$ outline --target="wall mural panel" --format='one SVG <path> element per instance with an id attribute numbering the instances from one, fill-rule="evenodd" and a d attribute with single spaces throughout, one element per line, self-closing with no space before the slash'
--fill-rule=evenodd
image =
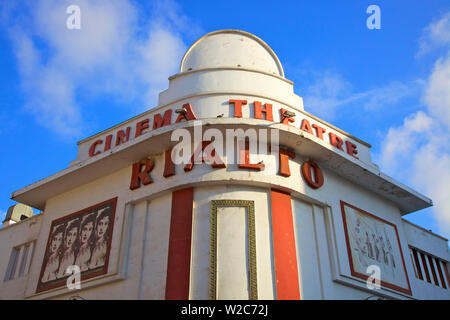
<path id="1" fill-rule="evenodd" d="M 52 222 L 37 288 L 36 292 L 40 292 L 64 286 L 66 286 L 67 278 L 73 273 L 67 274 L 66 272 L 68 267 L 74 265 L 79 267 L 81 272 L 81 280 L 92 278 L 106 273 L 108 268 L 109 257 L 117 199 L 118 198 L 114 198 L 58 219 Z"/>
<path id="2" fill-rule="evenodd" d="M 372 265 L 378 266 L 380 271 L 381 285 L 411 295 L 411 291 L 396 225 L 386 221 L 374 215 L 341 201 L 341 207 L 347 246 L 351 275 L 367 280 L 372 273 L 367 273 L 368 267 Z"/>

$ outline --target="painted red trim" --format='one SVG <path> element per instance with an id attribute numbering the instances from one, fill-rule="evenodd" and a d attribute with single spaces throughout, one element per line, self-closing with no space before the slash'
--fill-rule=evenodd
<path id="1" fill-rule="evenodd" d="M 443 287 L 445 289 L 447 288 L 445 280 L 443 276 L 442 269 L 440 263 L 440 259 L 439 259 L 435 257 L 434 259 L 436 264 L 440 280 L 442 285 L 440 286 Z"/>
<path id="2" fill-rule="evenodd" d="M 189 300 L 189 294 L 190 271 L 191 249 L 192 225 L 193 201 L 193 187 L 172 192 L 172 199 L 171 220 L 170 229 L 168 257 L 167 272 L 165 300 Z"/>
<path id="3" fill-rule="evenodd" d="M 426 260 L 425 256 L 423 252 L 421 252 L 419 253 L 421 258 L 422 264 L 423 265 L 426 277 L 426 281 L 430 283 L 431 283 L 431 280 L 430 275 L 426 261 Z"/>
<path id="4" fill-rule="evenodd" d="M 276 283 L 276 294 L 278 300 L 299 300 L 300 296 L 298 270 L 293 220 L 290 194 L 285 193 L 277 190 L 271 189 L 272 224 L 274 252 Z"/>
<path id="5" fill-rule="evenodd" d="M 366 274 L 362 274 L 355 271 L 353 263 L 347 225 L 346 220 L 344 206 L 347 206 L 380 221 L 393 227 L 395 231 L 402 261 L 408 287 L 404 288 L 381 280 L 381 285 L 385 287 L 399 291 L 407 294 L 412 295 L 409 278 L 407 272 L 403 254 L 398 233 L 396 225 L 385 220 L 370 213 L 352 205 L 345 202 L 341 200 L 340 203 L 344 229 L 345 233 L 346 243 L 351 275 L 362 279 L 366 280 L 371 276 Z"/>
<path id="6" fill-rule="evenodd" d="M 450 288 L 450 278 L 447 265 L 448 263 L 442 260 L 441 260 L 445 275 L 446 275 L 448 287 Z"/>
<path id="7" fill-rule="evenodd" d="M 427 258 L 430 265 L 431 272 L 432 278 L 434 282 L 435 285 L 439 286 L 439 280 L 438 282 L 436 271 L 434 267 L 432 256 L 428 255 L 427 254 Z"/>
<path id="8" fill-rule="evenodd" d="M 420 280 L 424 280 L 422 271 L 420 265 L 418 257 L 418 253 L 416 249 L 412 249 L 413 255 L 414 260 L 416 268 L 418 273 L 418 277 Z"/>

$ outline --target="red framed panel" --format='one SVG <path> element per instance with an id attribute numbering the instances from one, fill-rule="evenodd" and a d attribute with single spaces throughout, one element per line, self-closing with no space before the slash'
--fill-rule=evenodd
<path id="1" fill-rule="evenodd" d="M 340 202 L 347 250 L 351 274 L 352 276 L 367 280 L 371 275 L 362 270 L 366 264 L 379 265 L 381 272 L 381 286 L 392 289 L 411 295 L 412 293 L 401 246 L 397 228 L 395 224 L 389 222 L 375 215 L 356 207 L 341 200 Z M 351 225 L 347 222 L 346 208 L 353 209 L 356 214 L 355 223 L 351 220 Z"/>
<path id="2" fill-rule="evenodd" d="M 67 267 L 71 265 L 77 265 L 81 272 L 80 277 L 81 281 L 102 275 L 107 273 L 114 225 L 117 197 L 116 197 L 52 221 L 40 274 L 36 291 L 37 293 L 60 287 L 66 286 L 67 278 L 72 274 L 66 274 Z"/>

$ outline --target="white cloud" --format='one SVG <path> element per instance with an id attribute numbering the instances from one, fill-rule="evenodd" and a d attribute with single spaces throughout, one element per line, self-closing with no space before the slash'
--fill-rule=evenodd
<path id="1" fill-rule="evenodd" d="M 427 139 L 426 134 L 432 128 L 433 120 L 423 112 L 419 111 L 405 119 L 403 125 L 399 127 L 391 127 L 388 132 L 382 144 L 381 156 L 379 160 L 383 167 L 383 169 L 392 174 L 395 173 L 396 177 L 404 175 L 400 171 L 404 170 L 408 171 L 410 170 L 403 165 L 411 162 L 411 154 L 417 153 L 417 148 Z"/>
<path id="2" fill-rule="evenodd" d="M 328 72 L 317 74 L 312 84 L 305 88 L 303 97 L 305 104 L 305 108 L 309 110 L 318 116 L 330 120 L 335 118 L 337 109 L 341 106 L 346 104 L 352 100 L 351 93 L 352 87 L 350 83 L 344 79 L 337 73 Z"/>
<path id="3" fill-rule="evenodd" d="M 449 195 L 450 185 L 450 154 L 449 150 L 443 151 L 441 147 L 443 143 L 436 143 L 431 140 L 418 150 L 414 155 L 412 182 L 417 186 L 420 186 L 433 200 L 434 205 L 433 209 L 433 213 L 438 223 L 439 231 L 449 238 L 450 234 L 450 199 Z M 450 131 L 447 130 L 442 138 L 447 144 Z"/>
<path id="4" fill-rule="evenodd" d="M 166 30 L 158 27 L 150 31 L 147 41 L 141 45 L 138 49 L 139 54 L 142 58 L 142 65 L 138 66 L 136 71 L 139 75 L 141 80 L 147 84 L 150 89 L 147 93 L 147 104 L 156 104 L 156 99 L 157 95 L 167 84 L 167 80 L 168 76 L 175 74 L 175 70 L 178 68 L 181 55 L 186 49 L 183 43 L 178 37 Z"/>
<path id="5" fill-rule="evenodd" d="M 403 83 L 398 81 L 394 81 L 388 84 L 387 86 L 370 90 L 359 95 L 361 99 L 365 99 L 362 105 L 366 111 L 378 110 L 384 107 L 393 105 L 397 103 L 402 99 L 411 96 L 416 95 L 417 91 L 423 86 L 423 82 L 420 80 L 415 80 L 408 83 Z"/>
<path id="6" fill-rule="evenodd" d="M 425 95 L 424 99 L 430 113 L 432 115 L 445 124 L 450 125 L 450 50 L 447 57 L 438 59 L 438 60 L 435 64 L 434 69 L 429 79 L 429 83 Z M 450 23 L 448 26 L 450 33 Z"/>
<path id="7" fill-rule="evenodd" d="M 421 41 L 430 44 L 447 44 L 447 54 L 437 60 L 424 88 L 422 99 L 427 111 L 421 111 L 407 117 L 401 126 L 391 128 L 385 138 L 379 158 L 381 167 L 397 177 L 405 178 L 417 188 L 433 199 L 434 204 L 433 213 L 438 224 L 439 229 L 446 237 L 450 237 L 450 146 L 448 142 L 450 137 L 450 13 L 446 13 L 442 19 L 431 24 L 424 32 L 429 36 Z"/>
<path id="8" fill-rule="evenodd" d="M 168 76 L 176 73 L 181 58 L 186 48 L 180 33 L 188 20 L 181 12 L 177 4 L 172 1 L 162 1 L 155 3 L 151 17 L 143 16 L 136 4 L 130 0 L 103 1 L 99 0 L 78 0 L 76 4 L 81 8 L 81 30 L 69 30 L 66 26 L 67 14 L 66 9 L 74 1 L 62 0 L 41 0 L 33 2 L 21 3 L 20 9 L 24 10 L 21 16 L 15 15 L 18 8 L 10 4 L 2 6 L 2 16 L 7 22 L 18 63 L 25 100 L 25 108 L 34 115 L 39 123 L 59 134 L 73 136 L 83 132 L 85 107 L 78 104 L 80 92 L 93 96 L 108 96 L 126 101 L 136 101 L 142 104 L 142 109 L 157 106 L 157 94 L 168 86 Z"/>
<path id="9" fill-rule="evenodd" d="M 447 50 L 436 62 L 427 79 L 404 82 L 393 81 L 385 86 L 356 93 L 352 84 L 337 73 L 329 72 L 317 73 L 311 85 L 305 88 L 304 93 L 305 108 L 316 115 L 329 121 L 333 120 L 340 110 L 351 107 L 364 109 L 367 113 L 377 110 L 386 110 L 408 97 L 417 97 L 418 104 L 422 103 L 423 110 L 415 112 L 406 116 L 401 125 L 391 127 L 387 132 L 382 142 L 380 152 L 373 155 L 375 160 L 386 173 L 406 182 L 433 199 L 434 205 L 432 211 L 439 227 L 439 232 L 450 238 L 450 145 L 448 141 L 450 137 L 450 11 L 424 29 L 420 42 L 419 56 L 439 48 Z"/>
<path id="10" fill-rule="evenodd" d="M 446 46 L 450 45 L 450 12 L 448 12 L 439 19 L 427 26 L 424 30 L 419 42 L 419 48 L 418 52 L 416 56 L 420 57 L 424 55 L 434 49 L 439 47 Z"/>
<path id="11" fill-rule="evenodd" d="M 318 116 L 330 121 L 334 120 L 339 110 L 357 103 L 357 106 L 367 111 L 379 110 L 392 105 L 409 96 L 415 95 L 417 91 L 423 84 L 419 79 L 406 84 L 398 81 L 390 83 L 384 87 L 376 88 L 360 92 L 354 92 L 354 89 L 350 82 L 345 79 L 338 73 L 328 71 L 321 73 L 317 73 L 314 79 L 313 84 L 306 87 L 303 96 L 305 104 L 305 108 Z"/>
<path id="12" fill-rule="evenodd" d="M 434 204 L 432 210 L 441 233 L 448 237 L 450 236 L 450 199 L 449 195 L 450 185 L 450 149 L 448 142 L 450 135 L 450 123 L 444 123 L 439 119 L 431 116 L 423 111 L 419 111 L 405 119 L 402 126 L 390 128 L 383 142 L 381 151 L 378 157 L 382 170 L 391 175 L 406 181 L 432 199 Z"/>

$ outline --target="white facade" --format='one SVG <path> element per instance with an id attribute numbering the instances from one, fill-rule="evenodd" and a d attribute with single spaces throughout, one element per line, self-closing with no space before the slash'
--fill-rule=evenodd
<path id="1" fill-rule="evenodd" d="M 179 73 L 169 78 L 169 89 L 160 93 L 158 107 L 79 142 L 78 157 L 64 170 L 13 193 L 13 200 L 40 209 L 44 213 L 0 229 L 0 275 L 6 275 L 0 286 L 0 299 L 65 299 L 76 295 L 88 299 L 251 299 L 365 299 L 371 296 L 393 299 L 450 299 L 448 264 L 450 256 L 446 239 L 405 221 L 401 216 L 433 205 L 431 200 L 383 174 L 371 160 L 370 145 L 304 111 L 302 98 L 294 94 L 292 82 L 284 78 L 283 68 L 275 54 L 261 39 L 242 31 L 222 30 L 205 35 L 189 48 L 182 60 Z M 99 274 L 82 280 L 80 290 L 69 290 L 64 279 L 46 282 L 39 290 L 52 229 L 67 217 L 77 217 L 109 199 L 116 199 L 107 261 Z M 252 154 L 250 162 L 256 164 L 262 161 L 265 170 L 241 168 L 237 154 L 233 159 L 227 157 L 227 146 L 221 157 L 226 167 L 216 168 L 206 163 L 196 164 L 188 171 L 183 164 L 175 165 L 172 174 L 165 174 L 170 167 L 166 151 L 178 143 L 170 138 L 175 129 L 185 129 L 197 136 L 200 122 L 203 132 L 214 127 L 224 134 L 231 129 L 277 129 L 281 148 L 291 152 L 287 163 L 291 175 L 281 174 L 281 161 L 278 153 Z M 386 237 L 377 238 L 377 252 L 383 251 L 384 257 L 372 261 L 387 265 L 389 252 L 396 258 L 391 279 L 381 273 L 381 288 L 369 290 L 365 278 L 358 274 L 354 246 L 350 220 L 346 220 L 345 204 L 351 205 L 374 228 Z M 316 163 L 323 174 L 323 184 L 317 188 L 310 187 L 301 166 L 310 161 Z M 29 242 L 34 247 L 19 278 L 20 262 L 10 263 L 14 250 Z M 136 188 L 131 188 L 134 164 L 141 163 L 152 181 L 145 184 L 141 175 Z M 181 119 L 176 110 L 189 104 L 196 119 Z M 148 157 L 155 166 L 151 168 L 143 165 Z M 295 113 L 293 118 L 283 116 L 284 111 Z M 186 219 L 177 224 L 177 216 Z M 237 100 L 242 102 L 241 115 Z M 363 253 L 370 255 L 363 244 Z M 259 106 L 268 112 L 258 112 Z"/>

